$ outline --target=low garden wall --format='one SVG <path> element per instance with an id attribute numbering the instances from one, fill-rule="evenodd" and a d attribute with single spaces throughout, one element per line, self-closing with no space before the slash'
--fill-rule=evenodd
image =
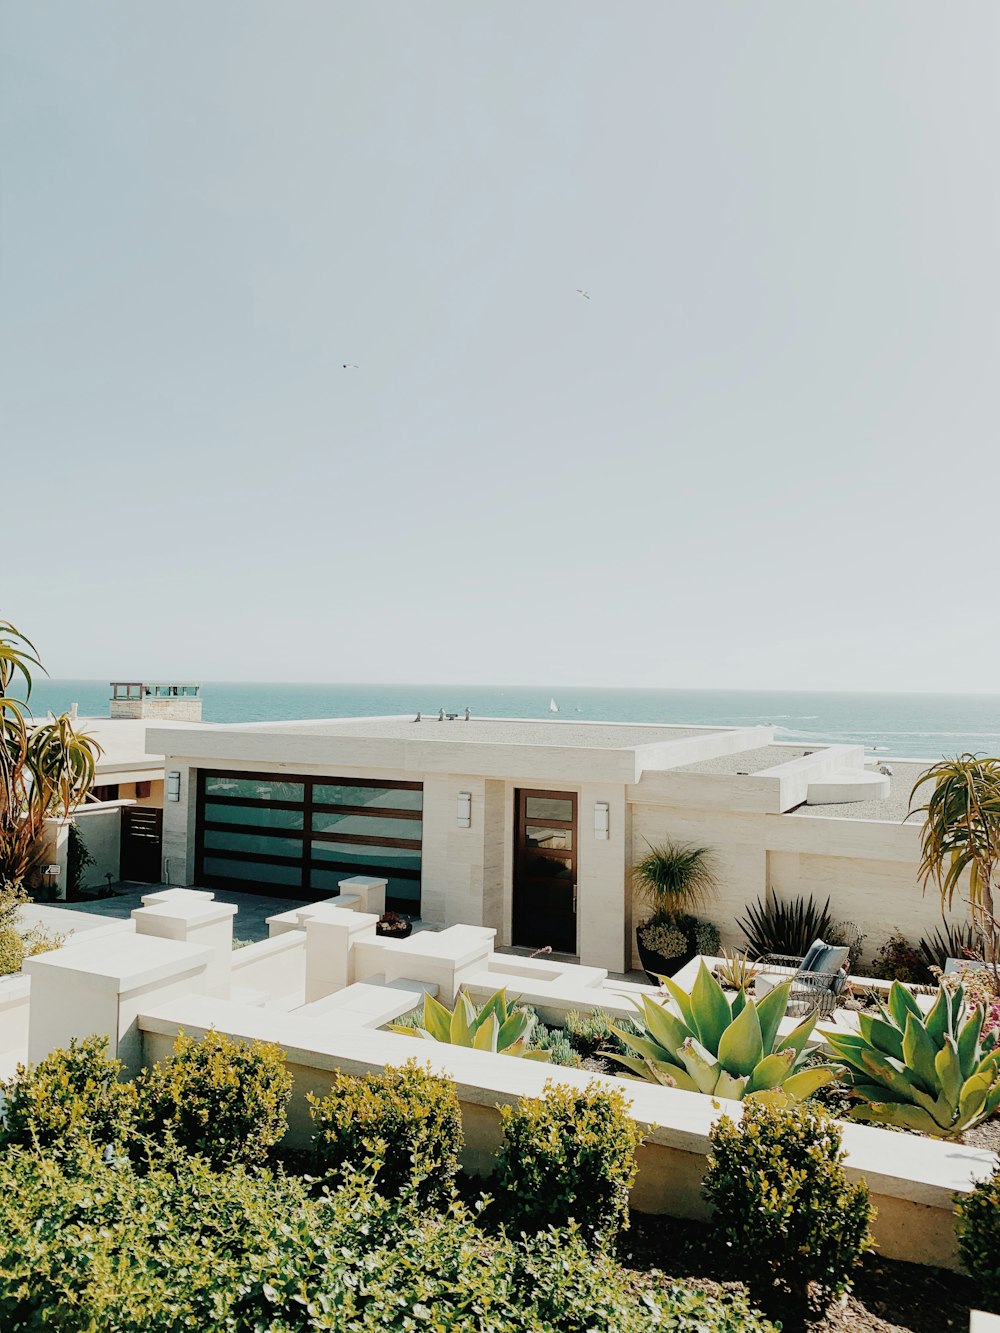
<path id="1" fill-rule="evenodd" d="M 287 1143 L 304 1147 L 310 1134 L 307 1093 L 322 1095 L 331 1088 L 336 1071 L 360 1076 L 414 1058 L 455 1082 L 462 1110 L 466 1144 L 463 1166 L 475 1174 L 490 1175 L 500 1138 L 498 1108 L 521 1097 L 540 1095 L 549 1080 L 582 1088 L 594 1080 L 627 1091 L 632 1115 L 645 1136 L 631 1202 L 638 1211 L 696 1218 L 707 1215 L 701 1192 L 712 1124 L 724 1113 L 738 1119 L 742 1105 L 655 1085 L 423 1041 L 395 1033 L 345 1027 L 342 1015 L 311 1019 L 205 996 L 189 995 L 165 1001 L 139 1014 L 143 1061 L 148 1064 L 169 1054 L 179 1031 L 200 1037 L 211 1027 L 237 1038 L 273 1041 L 282 1047 L 294 1080 Z M 956 1269 L 959 1265 L 954 1233 L 953 1195 L 968 1193 L 977 1181 L 990 1175 L 998 1159 L 991 1152 L 849 1123 L 842 1129 L 848 1175 L 866 1180 L 878 1213 L 873 1229 L 878 1250 L 888 1258 Z"/>

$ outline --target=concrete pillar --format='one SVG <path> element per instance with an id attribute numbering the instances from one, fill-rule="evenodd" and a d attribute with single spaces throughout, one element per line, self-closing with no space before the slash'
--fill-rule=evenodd
<path id="1" fill-rule="evenodd" d="M 305 966 L 305 1002 L 310 1003 L 353 983 L 356 979 L 353 946 L 360 941 L 375 941 L 377 918 L 376 914 L 341 909 L 332 905 L 314 908 L 303 924 L 306 933 Z"/>
<path id="2" fill-rule="evenodd" d="M 581 964 L 606 968 L 609 972 L 623 972 L 627 969 L 625 941 L 626 901 L 626 815 L 624 787 L 607 784 L 587 784 L 579 789 L 577 815 L 577 949 Z M 599 801 L 609 806 L 607 837 L 598 837 L 595 831 L 595 806 Z"/>
<path id="3" fill-rule="evenodd" d="M 213 952 L 210 948 L 128 933 L 27 958 L 23 970 L 32 978 L 28 1038 L 28 1060 L 34 1064 L 56 1049 L 67 1048 L 71 1039 L 97 1034 L 109 1037 L 109 1053 L 122 1059 L 131 1075 L 138 1072 L 142 1063 L 141 1035 L 136 1022 L 139 1013 L 168 1000 L 188 994 L 207 994 Z"/>
<path id="4" fill-rule="evenodd" d="M 338 885 L 341 894 L 356 896 L 359 900 L 356 910 L 363 913 L 372 913 L 380 916 L 385 913 L 385 898 L 388 879 L 368 876 L 355 876 L 339 881 Z"/>
<path id="5" fill-rule="evenodd" d="M 234 904 L 217 903 L 209 897 L 188 891 L 174 891 L 148 897 L 160 899 L 131 912 L 137 935 L 150 936 L 203 946 L 212 949 L 212 960 L 208 972 L 209 994 L 227 998 L 230 992 L 233 933 L 233 920 L 238 910 Z"/>

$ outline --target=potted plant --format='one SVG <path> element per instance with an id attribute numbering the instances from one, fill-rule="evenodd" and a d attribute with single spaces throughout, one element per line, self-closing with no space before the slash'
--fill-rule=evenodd
<path id="1" fill-rule="evenodd" d="M 408 937 L 412 930 L 412 921 L 393 911 L 386 911 L 379 919 L 376 925 L 376 935 L 381 937 L 401 939 Z"/>
<path id="2" fill-rule="evenodd" d="M 661 975 L 671 975 L 698 953 L 707 951 L 703 946 L 710 934 L 708 923 L 698 921 L 691 912 L 705 905 L 715 892 L 716 882 L 711 853 L 707 848 L 688 845 L 669 840 L 657 846 L 649 845 L 649 851 L 633 868 L 634 898 L 649 909 L 648 914 L 636 927 L 637 946 L 644 970 L 654 984 Z M 716 942 L 719 933 L 712 928 Z"/>

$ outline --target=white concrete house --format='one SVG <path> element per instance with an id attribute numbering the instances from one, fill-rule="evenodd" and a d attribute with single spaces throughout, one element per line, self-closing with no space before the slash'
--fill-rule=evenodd
<path id="1" fill-rule="evenodd" d="M 708 846 L 715 852 L 721 890 L 710 914 L 730 947 L 744 939 L 735 921 L 749 903 L 768 892 L 830 895 L 835 916 L 860 924 L 870 953 L 897 927 L 913 939 L 941 924 L 937 894 L 922 895 L 917 879 L 920 820 L 904 822 L 913 783 L 927 764 L 892 760 L 890 776 L 866 762 L 862 746 L 775 744 L 771 727 L 731 728 L 453 717 L 399 717 L 149 728 L 146 746 L 165 757 L 166 789 L 162 851 L 170 883 L 311 899 L 334 893 L 344 875 L 386 876 L 388 904 L 441 928 L 461 922 L 495 928 L 498 944 L 553 949 L 618 973 L 633 966 L 634 935 L 630 868 L 652 842 L 671 837 Z"/>

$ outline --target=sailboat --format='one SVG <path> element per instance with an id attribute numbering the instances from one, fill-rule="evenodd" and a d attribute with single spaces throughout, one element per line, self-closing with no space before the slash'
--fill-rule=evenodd
<path id="1" fill-rule="evenodd" d="M 556 702 L 554 698 L 550 698 L 549 709 L 549 713 L 558 713 L 558 707 Z"/>

